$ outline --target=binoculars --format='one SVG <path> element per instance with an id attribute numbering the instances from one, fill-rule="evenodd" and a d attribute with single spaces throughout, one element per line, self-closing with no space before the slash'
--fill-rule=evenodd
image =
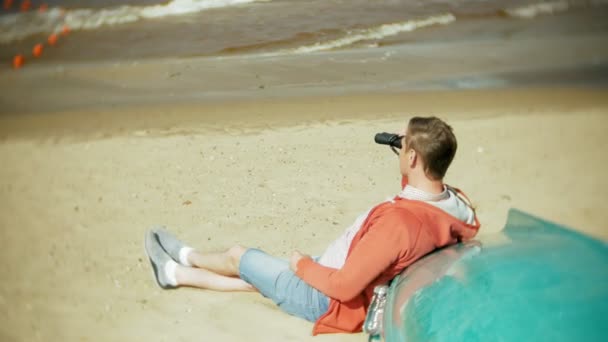
<path id="1" fill-rule="evenodd" d="M 397 134 L 388 133 L 385 132 L 376 134 L 374 139 L 376 143 L 390 146 L 393 151 L 397 154 L 399 154 L 398 149 L 399 151 L 402 147 L 402 138 L 404 137 Z"/>
<path id="2" fill-rule="evenodd" d="M 396 134 L 389 133 L 383 132 L 384 133 L 379 133 L 375 135 L 375 142 L 379 144 L 387 145 L 400 149 L 402 148 L 402 143 L 401 143 L 403 136 Z"/>

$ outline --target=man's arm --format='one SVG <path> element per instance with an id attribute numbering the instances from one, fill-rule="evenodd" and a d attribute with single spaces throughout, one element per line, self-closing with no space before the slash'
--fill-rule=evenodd
<path id="1" fill-rule="evenodd" d="M 307 283 L 330 297 L 340 301 L 349 301 L 358 295 L 374 280 L 403 254 L 404 254 L 409 246 L 409 240 L 408 227 L 404 226 L 407 221 L 417 225 L 416 220 L 406 220 L 403 214 L 390 214 L 379 218 L 362 238 L 348 257 L 342 269 L 338 270 L 320 265 L 308 257 L 301 258 L 297 263 L 295 274 Z"/>

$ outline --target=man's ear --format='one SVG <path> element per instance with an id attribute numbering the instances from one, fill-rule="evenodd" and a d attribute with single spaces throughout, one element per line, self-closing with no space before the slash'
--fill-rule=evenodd
<path id="1" fill-rule="evenodd" d="M 409 153 L 408 158 L 408 162 L 410 167 L 413 168 L 415 167 L 417 160 L 417 154 L 415 150 L 413 149 L 411 149 L 407 152 Z"/>

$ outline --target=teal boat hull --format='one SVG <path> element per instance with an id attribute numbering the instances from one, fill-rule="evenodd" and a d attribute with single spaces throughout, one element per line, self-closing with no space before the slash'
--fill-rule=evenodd
<path id="1" fill-rule="evenodd" d="M 511 209 L 505 230 L 494 236 L 453 246 L 434 252 L 410 266 L 391 282 L 382 321 L 384 341 L 397 341 L 608 341 L 608 244 L 517 210 Z"/>

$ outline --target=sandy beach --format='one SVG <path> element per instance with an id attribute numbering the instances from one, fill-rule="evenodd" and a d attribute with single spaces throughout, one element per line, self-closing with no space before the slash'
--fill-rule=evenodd
<path id="1" fill-rule="evenodd" d="M 166 224 L 173 232 L 203 251 L 219 251 L 237 243 L 260 248 L 280 256 L 287 256 L 295 249 L 317 255 L 364 209 L 398 192 L 399 178 L 395 156 L 386 148 L 373 144 L 373 133 L 402 128 L 414 107 L 416 113 L 440 115 L 453 125 L 459 139 L 459 151 L 446 181 L 465 189 L 477 206 L 485 235 L 502 228 L 509 207 L 520 208 L 606 240 L 608 218 L 602 198 L 608 187 L 603 172 L 608 163 L 604 134 L 608 123 L 608 98 L 606 91 L 527 89 L 436 93 L 436 103 L 416 94 L 316 99 L 259 103 L 268 117 L 238 121 L 224 129 L 202 119 L 196 123 L 170 119 L 119 128 L 121 121 L 106 120 L 106 125 L 72 134 L 52 129 L 61 115 L 31 117 L 21 120 L 2 118 L 0 187 L 2 252 L 0 296 L 3 341 L 63 340 L 68 341 L 190 341 L 194 340 L 251 341 L 353 341 L 365 338 L 359 335 L 310 336 L 312 324 L 280 312 L 271 302 L 255 294 L 226 294 L 187 289 L 163 291 L 154 284 L 142 244 L 145 228 L 155 224 Z M 350 117 L 297 119 L 320 104 L 328 113 L 359 113 Z M 256 107 L 256 103 L 211 107 L 218 116 Z M 196 109 L 178 109 L 184 117 L 206 110 L 200 106 Z M 72 119 L 75 127 L 86 127 L 86 121 Z M 510 106 L 495 106 L 498 99 L 509 100 Z M 283 113 L 288 108 L 294 121 L 292 125 Z M 276 125 L 267 119 L 273 115 L 282 118 Z M 376 111 L 370 107 L 382 101 L 384 107 Z M 49 128 L 43 133 L 40 128 L 46 122 Z M 35 135 L 23 133 L 30 126 Z"/>
<path id="2" fill-rule="evenodd" d="M 155 284 L 143 246 L 144 232 L 153 225 L 163 225 L 196 248 L 205 251 L 221 251 L 237 243 L 287 258 L 295 250 L 318 256 L 361 212 L 399 192 L 400 178 L 396 157 L 387 147 L 373 143 L 375 133 L 399 131 L 413 115 L 441 117 L 453 126 L 460 144 L 445 182 L 463 189 L 475 203 L 482 226 L 480 234 L 494 234 L 504 226 L 508 209 L 515 207 L 608 241 L 608 215 L 604 199 L 608 186 L 604 173 L 608 165 L 608 81 L 608 53 L 605 23 L 582 31 L 588 17 L 574 13 L 575 20 L 557 22 L 556 17 L 522 23 L 517 30 L 499 15 L 486 20 L 498 26 L 496 36 L 454 41 L 449 34 L 465 36 L 483 31 L 482 18 L 420 34 L 421 42 L 307 54 L 170 58 L 129 58 L 114 60 L 75 60 L 50 56 L 48 62 L 33 63 L 20 70 L 0 69 L 0 240 L 4 244 L 0 252 L 0 341 L 364 341 L 363 334 L 311 337 L 312 324 L 281 312 L 272 302 L 254 293 L 218 293 L 192 289 L 162 290 Z M 72 42 L 86 41 L 97 32 L 74 34 Z M 77 43 L 66 43 L 68 51 L 78 51 Z M 557 26 L 570 34 L 550 34 Z M 0 57 L 14 53 L 6 47 Z"/>

